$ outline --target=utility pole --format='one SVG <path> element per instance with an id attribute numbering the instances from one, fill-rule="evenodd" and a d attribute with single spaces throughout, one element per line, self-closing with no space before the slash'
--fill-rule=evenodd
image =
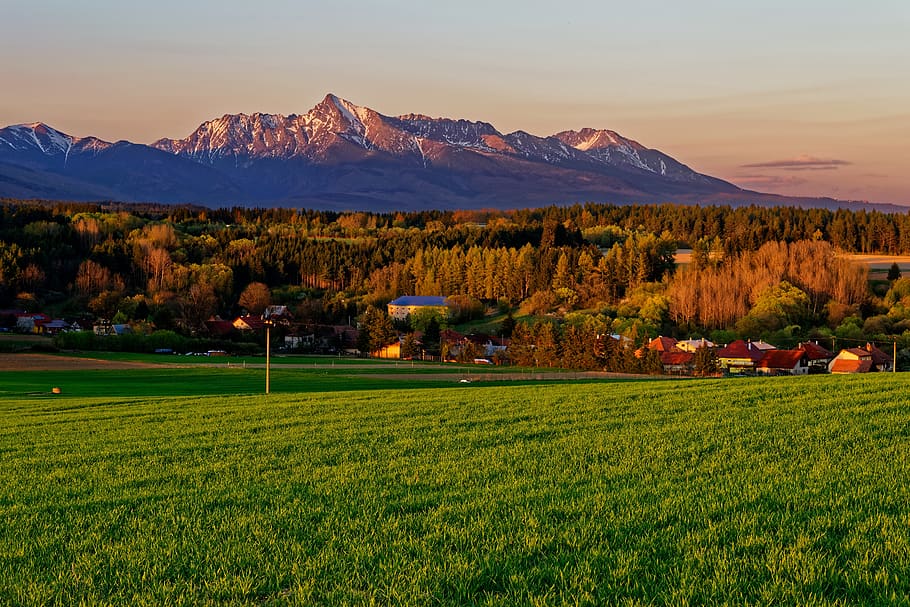
<path id="1" fill-rule="evenodd" d="M 270 394 L 270 329 L 274 322 L 267 318 L 263 321 L 266 331 L 266 354 L 265 393 Z"/>
<path id="2" fill-rule="evenodd" d="M 896 367 L 897 365 L 897 341 L 893 342 L 893 365 L 892 372 L 896 373 L 897 371 Z"/>

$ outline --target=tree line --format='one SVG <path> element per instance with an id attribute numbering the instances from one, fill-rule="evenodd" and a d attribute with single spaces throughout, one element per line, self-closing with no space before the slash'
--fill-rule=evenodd
<path id="1" fill-rule="evenodd" d="M 781 336 L 811 333 L 903 337 L 910 305 L 899 275 L 886 284 L 871 284 L 863 268 L 849 263 L 839 255 L 844 252 L 910 253 L 910 222 L 907 215 L 865 211 L 753 207 L 592 204 L 513 211 L 429 211 L 414 213 L 345 213 L 289 209 L 214 209 L 144 205 L 80 204 L 0 200 L 0 307 L 48 308 L 60 316 L 86 314 L 133 323 L 139 330 L 157 328 L 197 335 L 211 315 L 228 317 L 258 308 L 263 301 L 290 305 L 298 318 L 307 322 L 343 322 L 403 294 L 461 296 L 463 308 L 509 309 L 518 316 L 519 345 L 524 330 L 542 318 L 555 325 L 564 344 L 596 342 L 576 338 L 579 318 L 596 319 L 599 333 L 636 334 L 640 340 L 657 334 Z M 677 269 L 673 255 L 679 246 L 692 248 L 692 262 Z M 575 361 L 575 349 L 561 345 L 561 356 Z M 541 341 L 546 345 L 546 329 L 540 328 Z"/>

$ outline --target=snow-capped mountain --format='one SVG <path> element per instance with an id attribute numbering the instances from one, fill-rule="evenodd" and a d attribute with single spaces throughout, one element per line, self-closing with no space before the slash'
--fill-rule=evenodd
<path id="1" fill-rule="evenodd" d="M 583 129 L 542 137 L 521 131 L 502 133 L 489 123 L 414 115 L 388 116 L 330 94 L 305 114 L 230 114 L 204 123 L 184 139 L 161 139 L 148 146 L 126 142 L 108 143 L 92 137 L 76 138 L 38 122 L 0 129 L 0 196 L 53 198 L 81 200 L 103 198 L 123 201 L 188 202 L 216 205 L 255 204 L 374 210 L 489 207 L 509 208 L 591 201 L 612 202 L 758 202 L 761 197 L 780 204 L 781 198 L 741 190 L 732 184 L 697 172 L 667 155 L 608 130 Z"/>
<path id="2" fill-rule="evenodd" d="M 707 184 L 716 180 L 696 172 L 669 156 L 657 150 L 648 149 L 636 141 L 626 138 L 613 131 L 586 128 L 579 131 L 565 131 L 555 134 L 554 138 L 602 162 L 619 167 L 629 167 L 655 173 L 674 181 L 703 183 Z"/>
<path id="3" fill-rule="evenodd" d="M 0 196 L 20 198 L 39 198 L 63 200 L 102 200 L 179 202 L 212 200 L 221 196 L 240 198 L 244 194 L 229 184 L 212 168 L 143 145 L 122 141 L 113 144 L 94 137 L 77 138 L 40 123 L 13 125 L 0 130 Z"/>
<path id="4" fill-rule="evenodd" d="M 97 153 L 109 148 L 112 144 L 93 137 L 77 138 L 61 132 L 43 123 L 36 123 L 15 125 L 0 130 L 0 154 L 24 156 L 34 155 L 38 158 L 46 159 L 50 158 L 59 160 L 65 166 L 72 151 L 78 154 L 85 153 Z"/>
<path id="5" fill-rule="evenodd" d="M 416 162 L 427 167 L 454 150 L 480 154 L 504 156 L 562 167 L 600 171 L 607 167 L 648 172 L 671 181 L 710 184 L 711 180 L 693 171 L 665 154 L 647 148 L 612 131 L 588 129 L 562 132 L 550 137 L 538 137 L 522 131 L 506 134 L 499 132 L 490 123 L 430 117 L 418 114 L 389 117 L 330 94 L 305 115 L 246 114 L 228 115 L 205 123 L 187 138 L 180 140 L 163 139 L 151 144 L 155 148 L 210 164 L 229 157 L 233 163 L 266 158 L 303 158 L 317 162 L 378 152 L 387 154 L 410 165 Z"/>

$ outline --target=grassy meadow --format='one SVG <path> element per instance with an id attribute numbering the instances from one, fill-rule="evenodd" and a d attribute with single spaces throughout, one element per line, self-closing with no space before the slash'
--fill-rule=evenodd
<path id="1" fill-rule="evenodd" d="M 399 382 L 297 369 L 273 372 L 281 393 L 258 395 L 263 370 L 194 368 L 74 372 L 61 396 L 31 390 L 37 372 L 0 372 L 0 604 L 97 605 L 365 605 L 463 605 L 908 604 L 910 593 L 910 412 L 903 375 L 629 382 L 530 383 L 501 385 Z"/>
<path id="2" fill-rule="evenodd" d="M 78 397 L 111 396 L 122 397 L 155 396 L 160 397 L 255 394 L 264 392 L 265 368 L 210 368 L 198 365 L 177 368 L 121 369 L 110 371 L 97 370 L 19 371 L 12 373 L 0 373 L 0 403 L 5 398 L 47 396 L 54 387 L 61 387 L 63 397 Z M 356 374 L 342 369 L 297 369 L 291 370 L 273 367 L 271 371 L 270 386 L 274 393 L 368 390 L 385 390 L 394 387 L 404 390 L 420 387 L 451 386 L 461 375 L 452 370 L 452 380 L 424 380 L 418 384 L 399 381 L 368 369 L 359 369 Z M 423 374 L 436 375 L 424 369 Z"/>

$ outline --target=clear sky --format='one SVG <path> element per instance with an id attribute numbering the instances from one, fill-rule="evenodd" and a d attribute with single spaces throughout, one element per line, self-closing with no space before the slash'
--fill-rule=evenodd
<path id="1" fill-rule="evenodd" d="M 541 136 L 583 127 L 608 128 L 672 155 L 693 168 L 755 190 L 910 204 L 910 0 L 763 0 L 759 2 L 660 0 L 649 1 L 431 0 L 157 0 L 149 3 L 126 0 L 0 0 L 0 125 L 43 121 L 69 134 L 148 143 L 160 137 L 184 137 L 206 119 L 237 112 L 304 113 L 330 92 L 390 116 L 409 112 L 490 122 L 503 132 L 521 129 Z"/>

